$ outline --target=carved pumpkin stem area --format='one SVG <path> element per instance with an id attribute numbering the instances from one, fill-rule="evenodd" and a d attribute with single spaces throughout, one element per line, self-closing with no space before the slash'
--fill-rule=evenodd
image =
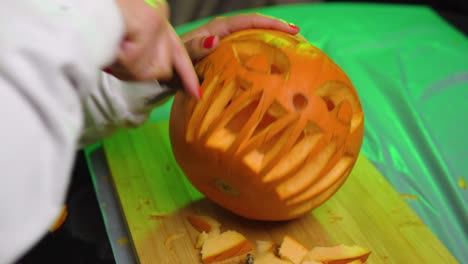
<path id="1" fill-rule="evenodd" d="M 362 144 L 364 117 L 358 95 L 347 75 L 323 52 L 302 38 L 271 30 L 245 30 L 233 34 L 222 40 L 215 51 L 196 64 L 196 70 L 203 80 L 201 88 L 204 95 L 202 100 L 197 101 L 181 92 L 176 94 L 172 107 L 170 121 L 170 136 L 172 148 L 176 160 L 190 182 L 208 198 L 238 215 L 257 220 L 286 220 L 296 218 L 308 213 L 331 197 L 343 184 L 353 168 Z"/>

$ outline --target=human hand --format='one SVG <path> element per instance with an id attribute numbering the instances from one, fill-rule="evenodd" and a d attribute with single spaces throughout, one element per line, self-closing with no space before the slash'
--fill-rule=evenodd
<path id="1" fill-rule="evenodd" d="M 116 61 L 105 70 L 121 80 L 138 81 L 151 81 L 153 80 L 162 81 L 171 79 L 175 71 L 180 76 L 185 90 L 189 94 L 198 98 L 200 97 L 199 88 L 199 83 L 192 63 L 180 39 L 168 21 L 169 8 L 165 0 L 154 0 L 156 6 L 152 7 L 144 1 L 124 0 L 117 0 L 123 16 L 126 27 L 125 39 L 121 42 Z"/>
<path id="2" fill-rule="evenodd" d="M 292 34 L 296 34 L 300 31 L 296 25 L 282 21 L 278 19 L 258 14 L 242 14 L 229 17 L 218 17 L 203 25 L 181 36 L 181 38 L 192 60 L 195 61 L 199 60 L 210 53 L 218 45 L 219 40 L 235 32 L 246 29 L 270 29 L 277 30 Z"/>

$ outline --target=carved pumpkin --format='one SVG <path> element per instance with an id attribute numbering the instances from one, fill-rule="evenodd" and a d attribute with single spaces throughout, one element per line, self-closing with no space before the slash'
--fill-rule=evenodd
<path id="1" fill-rule="evenodd" d="M 243 217 L 260 220 L 284 220 L 296 218 L 309 212 L 330 198 L 342 185 L 352 170 L 361 147 L 363 136 L 363 113 L 358 95 L 347 75 L 325 54 L 302 38 L 271 30 L 246 30 L 233 34 L 222 40 L 216 50 L 195 65 L 197 72 L 202 79 L 203 100 L 198 101 L 179 91 L 175 96 L 170 115 L 170 137 L 174 156 L 180 167 L 192 184 L 207 197 L 221 206 Z"/>

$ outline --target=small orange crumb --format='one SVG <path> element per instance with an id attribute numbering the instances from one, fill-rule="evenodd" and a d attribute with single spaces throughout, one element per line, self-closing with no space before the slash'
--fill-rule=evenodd
<path id="1" fill-rule="evenodd" d="M 400 197 L 406 200 L 418 200 L 418 196 L 416 195 L 410 194 L 406 194 L 402 193 L 401 192 Z"/>
<path id="2" fill-rule="evenodd" d="M 140 198 L 139 203 L 136 209 L 138 211 L 140 211 L 141 210 L 143 206 L 151 204 L 149 203 L 151 202 L 147 199 L 141 199 Z"/>
<path id="3" fill-rule="evenodd" d="M 127 237 L 122 237 L 118 239 L 117 242 L 119 245 L 125 245 L 129 243 L 129 241 Z"/>
<path id="4" fill-rule="evenodd" d="M 173 241 L 183 237 L 184 235 L 185 237 L 185 233 L 176 233 L 178 234 L 173 234 L 168 237 L 165 242 L 165 245 L 168 247 L 170 247 L 170 245 Z"/>
<path id="5" fill-rule="evenodd" d="M 460 177 L 458 181 L 458 185 L 461 189 L 465 190 L 467 186 L 466 183 L 465 179 L 462 177 Z"/>
<path id="6" fill-rule="evenodd" d="M 151 214 L 147 217 L 151 220 L 159 220 L 164 219 L 168 217 L 168 215 L 164 214 Z"/>
<path id="7" fill-rule="evenodd" d="M 343 221 L 343 217 L 337 216 L 331 216 L 330 218 L 330 222 L 333 223 L 340 222 L 338 221 Z"/>

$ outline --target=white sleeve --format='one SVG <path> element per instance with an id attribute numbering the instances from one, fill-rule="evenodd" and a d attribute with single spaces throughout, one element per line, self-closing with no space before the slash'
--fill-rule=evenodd
<path id="1" fill-rule="evenodd" d="M 148 119 L 152 109 L 165 102 L 173 92 L 172 88 L 165 85 L 160 85 L 157 81 L 149 82 L 127 82 L 121 81 L 109 74 L 105 73 L 101 73 L 100 78 L 100 83 L 98 89 L 92 90 L 82 103 L 84 108 L 85 118 L 85 126 L 80 138 L 79 147 L 83 147 L 97 142 L 105 138 L 110 136 L 120 128 L 131 128 L 139 126 Z"/>
<path id="2" fill-rule="evenodd" d="M 63 204 L 78 141 L 84 123 L 80 98 L 86 97 L 88 92 L 98 86 L 98 69 L 111 62 L 115 53 L 123 32 L 123 21 L 114 0 L 16 0 L 14 1 L 2 1 L 0 5 L 0 100 L 1 129 L 0 134 L 0 167 L 2 171 L 0 178 L 0 263 L 12 263 L 34 245 L 48 230 L 58 215 Z"/>

